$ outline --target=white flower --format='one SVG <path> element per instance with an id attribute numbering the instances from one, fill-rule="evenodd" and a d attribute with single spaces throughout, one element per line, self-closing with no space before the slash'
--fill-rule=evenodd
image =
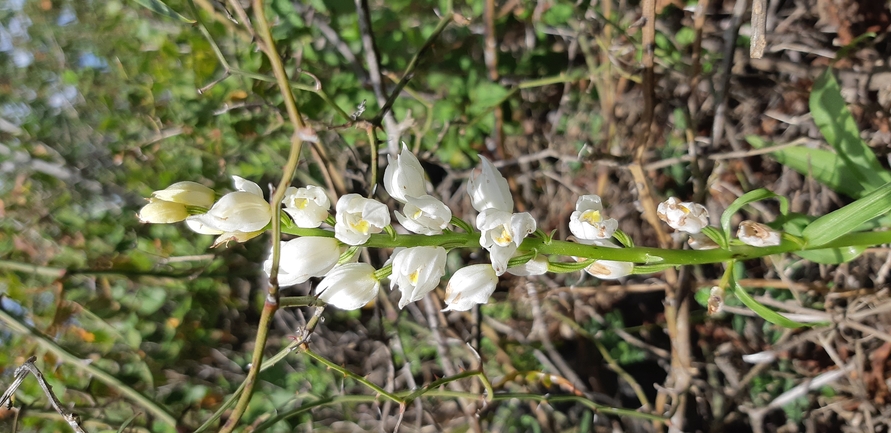
<path id="1" fill-rule="evenodd" d="M 513 275 L 520 276 L 525 276 L 542 275 L 548 272 L 549 258 L 543 255 L 538 255 L 526 263 L 521 265 L 508 268 L 507 272 Z"/>
<path id="2" fill-rule="evenodd" d="M 398 287 L 402 294 L 399 304 L 400 309 L 405 307 L 408 303 L 420 300 L 428 293 L 436 288 L 445 272 L 446 256 L 446 251 L 443 247 L 435 246 L 420 246 L 400 250 L 393 256 L 391 280 L 391 290 Z"/>
<path id="3" fill-rule="evenodd" d="M 320 300 L 341 309 L 348 310 L 353 310 L 363 307 L 374 299 L 379 291 L 380 283 L 374 276 L 375 269 L 367 263 L 347 263 L 333 268 L 317 286 L 316 292 Z"/>
<path id="4" fill-rule="evenodd" d="M 388 208 L 383 204 L 374 200 L 365 198 L 357 194 L 348 194 L 341 197 L 336 204 L 336 211 L 335 238 L 349 245 L 362 245 L 369 239 L 371 234 L 380 233 L 390 222 L 390 216 Z"/>
<path id="5" fill-rule="evenodd" d="M 397 211 L 395 213 L 396 218 L 403 227 L 414 233 L 429 235 L 441 234 L 443 230 L 447 227 L 452 216 L 451 210 L 443 203 L 439 200 L 429 195 L 424 195 L 419 197 L 407 197 L 407 202 L 403 209 L 405 215 Z"/>
<path id="6" fill-rule="evenodd" d="M 321 237 L 299 237 L 286 242 L 281 241 L 280 262 L 278 277 L 278 283 L 280 287 L 284 287 L 302 283 L 313 277 L 320 277 L 326 275 L 337 263 L 341 254 L 341 249 L 337 240 L 333 238 Z M 271 273 L 272 260 L 271 255 L 263 264 L 264 271 L 268 277 Z"/>
<path id="7" fill-rule="evenodd" d="M 715 249 L 720 246 L 703 233 L 693 233 L 692 235 L 691 233 L 687 242 L 693 250 L 706 250 Z"/>
<path id="8" fill-rule="evenodd" d="M 407 147 L 403 143 L 403 148 L 401 154 L 394 159 L 388 154 L 388 165 L 385 170 L 384 177 L 384 186 L 389 195 L 401 203 L 407 203 L 407 197 L 420 197 L 426 194 L 424 172 L 422 167 L 416 156 L 409 151 Z"/>
<path id="9" fill-rule="evenodd" d="M 476 176 L 471 175 L 467 186 L 468 192 L 471 198 L 472 206 L 479 212 L 492 208 L 507 212 L 512 212 L 514 205 L 512 197 L 506 180 L 498 171 L 490 161 L 484 157 L 480 156 L 481 162 L 481 173 Z"/>
<path id="10" fill-rule="evenodd" d="M 152 196 L 153 198 L 169 202 L 178 203 L 185 205 L 205 208 L 209 208 L 213 205 L 215 197 L 215 192 L 211 189 L 198 183 L 189 181 L 182 181 L 173 184 L 162 190 L 153 192 Z"/>
<path id="11" fill-rule="evenodd" d="M 781 234 L 778 232 L 763 224 L 748 220 L 740 223 L 737 234 L 737 237 L 745 244 L 756 247 L 767 247 L 780 245 L 781 241 Z"/>
<path id="12" fill-rule="evenodd" d="M 576 206 L 576 210 L 572 213 L 569 225 L 570 231 L 579 239 L 589 240 L 602 239 L 609 239 L 618 228 L 618 222 L 613 218 L 605 219 L 602 213 L 603 208 L 601 198 L 596 195 L 583 195 L 577 201 Z"/>
<path id="13" fill-rule="evenodd" d="M 492 267 L 487 264 L 478 264 L 464 267 L 455 272 L 449 280 L 445 295 L 445 302 L 448 306 L 442 311 L 466 311 L 477 304 L 485 304 L 496 288 L 498 279 Z"/>
<path id="14" fill-rule="evenodd" d="M 237 176 L 233 176 L 235 186 L 238 191 L 227 194 L 214 204 L 206 214 L 189 216 L 186 220 L 187 226 L 201 234 L 220 234 L 215 245 L 231 240 L 242 242 L 259 234 L 271 220 L 272 214 L 269 203 L 264 199 L 262 191 L 257 184 Z"/>
<path id="15" fill-rule="evenodd" d="M 184 204 L 155 199 L 151 199 L 150 203 L 144 206 L 139 212 L 138 217 L 141 222 L 146 223 L 162 224 L 173 223 L 185 220 L 189 214 Z"/>
<path id="16" fill-rule="evenodd" d="M 314 185 L 308 185 L 302 188 L 288 187 L 282 202 L 284 206 L 284 211 L 290 215 L 297 226 L 303 228 L 314 228 L 319 227 L 324 220 L 328 217 L 328 211 L 330 207 L 330 201 L 322 188 Z"/>
<path id="17" fill-rule="evenodd" d="M 490 253 L 493 268 L 498 276 L 502 275 L 507 269 L 507 262 L 515 253 L 525 237 L 536 230 L 536 222 L 530 213 L 520 213 L 512 214 L 508 211 L 490 208 L 482 211 L 477 217 L 476 221 L 477 227 L 481 232 L 480 245 Z"/>
<path id="18" fill-rule="evenodd" d="M 659 204 L 657 210 L 657 216 L 671 227 L 675 229 L 689 233 L 699 233 L 704 227 L 708 226 L 708 213 L 704 206 L 696 203 L 688 202 L 681 202 L 676 197 L 672 197 L 667 200 Z"/>

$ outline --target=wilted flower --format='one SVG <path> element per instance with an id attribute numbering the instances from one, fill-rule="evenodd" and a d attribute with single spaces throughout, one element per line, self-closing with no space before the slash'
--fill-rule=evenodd
<path id="1" fill-rule="evenodd" d="M 397 287 L 403 293 L 398 305 L 400 309 L 405 307 L 408 303 L 420 300 L 428 293 L 436 288 L 445 272 L 446 256 L 446 250 L 438 246 L 422 246 L 399 250 L 393 257 L 391 280 L 391 291 Z"/>
<path id="2" fill-rule="evenodd" d="M 707 250 L 719 248 L 719 245 L 710 238 L 704 234 L 700 232 L 701 233 L 691 233 L 687 241 L 691 248 L 695 250 Z"/>
<path id="3" fill-rule="evenodd" d="M 320 300 L 341 309 L 348 310 L 353 310 L 363 307 L 374 299 L 379 291 L 380 283 L 374 276 L 375 269 L 367 263 L 348 263 L 334 267 L 317 286 L 316 292 Z"/>
<path id="4" fill-rule="evenodd" d="M 667 200 L 659 204 L 657 210 L 657 216 L 671 227 L 675 229 L 689 233 L 699 233 L 704 227 L 708 226 L 708 213 L 704 206 L 696 203 L 688 202 L 681 202 L 676 197 L 672 197 Z"/>
<path id="5" fill-rule="evenodd" d="M 439 200 L 429 195 L 424 195 L 419 197 L 406 197 L 407 201 L 403 209 L 404 215 L 398 211 L 394 212 L 396 218 L 403 227 L 414 233 L 429 235 L 441 234 L 443 230 L 447 227 L 452 216 L 451 210 L 443 203 Z"/>
<path id="6" fill-rule="evenodd" d="M 290 215 L 297 226 L 303 228 L 314 228 L 319 227 L 324 220 L 328 217 L 328 211 L 330 207 L 330 201 L 322 188 L 314 185 L 308 185 L 302 188 L 288 187 L 283 198 L 284 211 Z"/>
<path id="7" fill-rule="evenodd" d="M 255 183 L 237 176 L 233 176 L 234 184 L 237 191 L 225 195 L 211 207 L 207 213 L 188 217 L 186 221 L 187 226 L 201 234 L 220 234 L 215 245 L 231 240 L 242 242 L 259 234 L 271 220 L 272 213 L 269 204 L 264 198 L 260 187 Z"/>
<path id="8" fill-rule="evenodd" d="M 365 198 L 357 194 L 348 194 L 341 197 L 336 204 L 336 211 L 335 238 L 349 245 L 362 245 L 370 238 L 371 234 L 380 233 L 390 222 L 390 216 L 388 208 L 383 204 L 377 201 Z"/>
<path id="9" fill-rule="evenodd" d="M 480 156 L 481 162 L 481 173 L 476 176 L 471 176 L 468 182 L 467 188 L 471 199 L 472 205 L 478 212 L 482 212 L 487 209 L 495 209 L 507 212 L 512 212 L 514 204 L 506 179 L 502 176 L 491 162 L 484 157 Z"/>
<path id="10" fill-rule="evenodd" d="M 341 254 L 341 247 L 336 239 L 324 237 L 299 237 L 286 242 L 281 241 L 280 262 L 278 276 L 278 285 L 284 287 L 302 283 L 313 277 L 320 277 L 326 275 L 337 263 Z M 263 264 L 264 273 L 271 275 L 272 260 L 271 255 Z"/>
<path id="11" fill-rule="evenodd" d="M 571 232 L 579 239 L 587 240 L 604 239 L 609 239 L 618 228 L 618 222 L 613 218 L 606 219 L 602 213 L 603 209 L 601 198 L 596 195 L 583 195 L 577 200 L 576 209 L 571 215 L 569 226 Z"/>
<path id="12" fill-rule="evenodd" d="M 424 172 L 423 168 L 414 154 L 409 151 L 407 147 L 403 143 L 403 148 L 400 154 L 395 160 L 388 154 L 388 165 L 385 170 L 384 177 L 384 186 L 389 195 L 401 203 L 407 203 L 407 197 L 420 197 L 426 194 Z"/>
<path id="13" fill-rule="evenodd" d="M 745 244 L 756 247 L 767 247 L 780 245 L 781 241 L 781 237 L 780 233 L 763 224 L 748 220 L 740 223 L 737 234 L 737 237 Z"/>
<path id="14" fill-rule="evenodd" d="M 725 290 L 718 286 L 713 286 L 710 291 L 710 294 L 707 303 L 707 314 L 711 316 L 719 313 L 723 310 L 724 304 L 724 300 Z"/>
<path id="15" fill-rule="evenodd" d="M 630 275 L 633 271 L 633 263 L 629 262 L 614 261 L 608 260 L 596 260 L 584 270 L 589 274 L 597 278 L 604 280 L 618 279 Z"/>
<path id="16" fill-rule="evenodd" d="M 518 276 L 527 276 L 542 275 L 548 272 L 549 260 L 547 256 L 542 255 L 538 255 L 522 265 L 511 267 L 507 269 L 507 273 Z"/>
<path id="17" fill-rule="evenodd" d="M 485 264 L 478 264 L 464 267 L 455 272 L 449 280 L 445 295 L 445 302 L 448 306 L 442 311 L 466 311 L 477 304 L 485 304 L 496 288 L 498 279 L 491 265 Z"/>
<path id="18" fill-rule="evenodd" d="M 190 215 L 185 205 L 178 203 L 155 199 L 151 199 L 151 201 L 141 209 L 138 215 L 140 221 L 144 223 L 164 224 L 177 222 L 185 220 Z"/>
<path id="19" fill-rule="evenodd" d="M 534 232 L 536 228 L 536 222 L 530 213 L 520 213 L 512 214 L 507 211 L 490 208 L 482 211 L 477 217 L 476 223 L 478 228 L 481 232 L 480 245 L 490 253 L 493 268 L 498 276 L 502 275 L 507 269 L 507 262 L 514 254 L 526 236 Z"/>
<path id="20" fill-rule="evenodd" d="M 152 198 L 168 202 L 179 203 L 184 205 L 205 208 L 209 208 L 213 205 L 215 197 L 215 192 L 211 189 L 198 183 L 190 181 L 182 181 L 173 184 L 162 190 L 153 192 Z"/>

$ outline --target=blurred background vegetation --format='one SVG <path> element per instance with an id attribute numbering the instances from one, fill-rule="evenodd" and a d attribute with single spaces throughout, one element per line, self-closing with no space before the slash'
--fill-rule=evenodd
<path id="1" fill-rule="evenodd" d="M 268 252 L 269 237 L 209 250 L 213 237 L 194 234 L 180 225 L 142 225 L 135 215 L 152 191 L 188 179 L 224 192 L 235 174 L 266 186 L 278 181 L 290 144 L 291 131 L 268 62 L 227 5 L 211 0 L 163 2 L 195 24 L 148 10 L 148 1 L 0 0 L 0 309 L 0 383 L 10 383 L 13 370 L 33 354 L 64 405 L 82 416 L 91 431 L 194 431 L 243 381 L 267 282 L 259 267 Z M 511 183 L 519 210 L 532 212 L 542 229 L 567 237 L 566 222 L 578 195 L 597 192 L 638 245 L 657 245 L 655 231 L 640 218 L 635 184 L 627 169 L 642 114 L 640 3 L 551 1 L 455 2 L 456 20 L 431 42 L 385 123 L 422 158 L 440 197 L 460 216 L 469 208 L 459 184 L 481 153 L 498 161 Z M 311 344 L 314 352 L 390 391 L 408 390 L 477 366 L 467 341 L 479 350 L 485 371 L 499 390 L 542 395 L 576 395 L 610 406 L 652 411 L 674 356 L 664 314 L 661 273 L 611 285 L 574 275 L 549 278 L 505 278 L 494 298 L 477 314 L 442 314 L 436 297 L 398 311 L 388 290 L 374 306 L 355 312 L 328 311 Z M 689 11 L 697 2 L 657 2 L 656 145 L 643 154 L 646 162 L 670 161 L 646 170 L 658 196 L 700 197 L 716 214 L 742 191 L 765 186 L 784 196 L 810 188 L 796 206 L 819 216 L 847 199 L 758 154 L 717 161 L 704 172 L 691 168 L 684 157 L 749 150 L 741 136 L 752 133 L 778 141 L 820 137 L 808 116 L 807 99 L 812 81 L 841 47 L 869 30 L 879 35 L 847 53 L 838 67 L 867 73 L 887 71 L 887 1 L 771 1 L 771 47 L 763 62 L 749 61 L 747 32 L 726 34 L 734 19 L 734 2 L 708 1 L 702 23 Z M 542 403 L 524 397 L 494 402 L 444 396 L 424 397 L 403 410 L 373 397 L 373 392 L 307 356 L 295 352 L 263 374 L 245 421 L 275 431 L 392 431 L 401 419 L 401 431 L 652 431 L 650 421 L 604 415 L 576 402 Z M 306 154 L 295 183 L 326 185 L 332 193 L 365 192 L 371 151 L 366 132 L 349 118 L 364 106 L 366 120 L 381 111 L 355 3 L 341 0 L 267 1 L 278 49 L 295 84 L 298 106 L 325 146 Z M 743 315 L 706 318 L 704 307 L 694 304 L 688 314 L 695 372 L 686 409 L 687 431 L 747 431 L 754 428 L 742 407 L 762 407 L 788 389 L 832 367 L 832 357 L 811 339 Z M 876 431 L 891 415 L 883 372 L 891 347 L 874 339 L 856 344 L 848 333 L 844 358 L 883 349 L 884 359 L 870 358 L 869 381 L 802 397 L 764 420 L 767 431 L 845 427 L 852 431 Z M 788 274 L 771 261 L 750 264 L 742 276 L 762 281 L 760 293 L 777 300 L 792 299 L 829 308 L 854 293 L 882 303 L 886 251 L 876 251 L 851 264 L 785 263 Z M 386 96 L 438 26 L 447 1 L 371 1 L 367 4 Z M 883 159 L 888 154 L 891 89 L 854 79 L 841 82 L 866 140 Z M 16 395 L 14 410 L 0 408 L 0 430 L 23 432 L 70 431 L 30 378 Z M 306 310 L 279 311 L 267 353 L 275 353 L 304 325 Z M 120 387 L 128 387 L 148 397 L 175 417 L 177 430 L 135 403 Z M 776 345 L 786 352 L 765 369 L 743 364 L 739 356 Z M 722 94 L 727 97 L 726 128 L 713 140 L 712 126 Z M 706 265 L 692 270 L 694 291 L 721 274 Z M 472 378 L 452 383 L 448 390 L 480 394 L 481 386 Z M 86 366 L 108 372 L 122 382 L 118 387 L 97 378 Z M 450 255 L 452 271 L 477 255 Z M 268 426 L 260 423 L 289 410 L 295 416 Z M 789 292 L 789 275 L 802 285 L 800 292 Z M 369 397 L 351 402 L 336 399 L 346 394 Z M 307 285 L 289 289 L 291 294 L 309 294 Z M 380 266 L 387 252 L 370 252 Z M 879 315 L 876 329 L 891 323 Z"/>

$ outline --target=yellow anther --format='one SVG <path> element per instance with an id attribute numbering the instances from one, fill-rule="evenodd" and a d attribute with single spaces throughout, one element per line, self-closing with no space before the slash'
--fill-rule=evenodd
<path id="1" fill-rule="evenodd" d="M 580 220 L 588 223 L 593 225 L 602 222 L 602 216 L 600 210 L 588 210 L 581 214 Z"/>

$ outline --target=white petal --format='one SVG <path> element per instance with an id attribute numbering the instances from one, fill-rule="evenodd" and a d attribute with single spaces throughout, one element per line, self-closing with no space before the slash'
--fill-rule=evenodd
<path id="1" fill-rule="evenodd" d="M 512 212 L 514 203 L 506 180 L 491 163 L 486 158 L 481 156 L 481 173 L 476 176 L 471 175 L 468 184 L 468 192 L 471 198 L 472 206 L 479 212 L 492 208 L 507 212 Z"/>
<path id="2" fill-rule="evenodd" d="M 237 191 L 247 192 L 260 197 L 263 198 L 263 193 L 261 188 L 255 183 L 249 180 L 243 178 L 239 176 L 233 175 L 232 177 L 234 186 Z"/>

